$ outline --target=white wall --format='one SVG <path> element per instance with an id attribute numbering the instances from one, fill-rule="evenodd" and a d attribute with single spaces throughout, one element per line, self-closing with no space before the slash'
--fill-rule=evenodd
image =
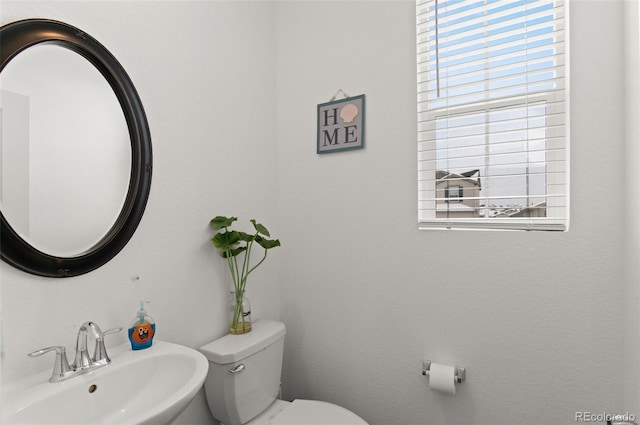
<path id="1" fill-rule="evenodd" d="M 623 409 L 624 239 L 625 198 L 622 63 L 622 2 L 580 1 L 571 3 L 571 101 L 571 231 L 564 233 L 416 231 L 416 181 L 415 30 L 413 1 L 366 2 L 317 2 L 279 2 L 277 12 L 279 215 L 284 245 L 281 254 L 282 316 L 288 327 L 285 351 L 284 396 L 317 398 L 343 404 L 374 424 L 575 424 L 575 411 L 620 413 Z M 340 87 L 352 95 L 367 94 L 366 149 L 318 156 L 315 152 L 315 104 L 327 101 Z M 420 373 L 422 358 L 467 367 L 468 378 L 454 397 L 433 393 Z"/>
<path id="2" fill-rule="evenodd" d="M 628 183 L 626 191 L 630 194 L 628 202 L 626 224 L 627 228 L 625 241 L 626 245 L 626 268 L 627 272 L 625 292 L 625 329 L 624 396 L 625 410 L 640 412 L 640 311 L 639 307 L 640 287 L 640 265 L 637 260 L 640 252 L 640 187 L 637 183 L 640 179 L 638 164 L 640 157 L 640 101 L 640 11 L 639 1 L 624 1 L 624 23 L 625 109 L 625 117 L 626 163 L 625 176 Z"/>
<path id="3" fill-rule="evenodd" d="M 123 65 L 136 86 L 147 113 L 152 135 L 154 162 L 153 181 L 148 206 L 137 232 L 122 252 L 102 268 L 81 277 L 59 280 L 32 277 L 4 264 L 0 264 L 2 327 L 2 377 L 5 382 L 53 366 L 53 357 L 29 358 L 25 354 L 40 347 L 62 344 L 73 350 L 77 328 L 86 320 L 94 320 L 104 329 L 128 325 L 136 312 L 139 298 L 151 300 L 148 310 L 158 324 L 157 338 L 196 348 L 226 333 L 229 283 L 225 264 L 210 244 L 209 220 L 217 214 L 236 215 L 245 220 L 256 217 L 279 237 L 276 212 L 275 90 L 274 31 L 274 7 L 273 3 L 221 2 L 166 2 L 2 1 L 0 24 L 24 18 L 41 17 L 60 20 L 83 29 L 104 44 Z M 255 317 L 278 317 L 280 312 L 278 269 L 279 252 L 272 253 L 268 262 L 252 275 L 249 291 Z M 180 419 L 181 423 L 212 423 L 202 392 Z M 107 341 L 113 346 L 127 341 L 124 331 Z M 133 275 L 141 277 L 139 283 L 132 283 Z"/>
<path id="4" fill-rule="evenodd" d="M 331 2 L 41 2 L 1 0 L 0 23 L 37 16 L 63 20 L 94 35 L 121 61 L 136 85 L 149 116 L 154 146 L 154 177 L 149 205 L 138 231 L 119 256 L 100 269 L 85 276 L 57 281 L 29 276 L 1 263 L 2 371 L 5 382 L 51 366 L 52 358 L 28 359 L 26 353 L 41 346 L 64 344 L 73 349 L 77 327 L 90 318 L 105 328 L 128 324 L 141 296 L 152 301 L 149 310 L 158 323 L 158 338 L 198 347 L 225 332 L 226 276 L 224 266 L 209 245 L 208 220 L 218 213 L 260 218 L 284 244 L 257 275 L 249 293 L 255 316 L 284 319 L 288 327 L 283 381 L 285 397 L 325 399 L 351 408 L 373 424 L 575 424 L 575 411 L 623 413 L 623 387 L 634 383 L 623 377 L 624 358 L 632 362 L 636 335 L 624 331 L 630 320 L 622 307 L 637 308 L 637 300 L 625 303 L 623 298 L 638 289 L 623 280 L 634 276 L 623 260 L 625 244 L 625 168 L 636 164 L 624 158 L 622 4 L 602 1 L 572 2 L 572 213 L 569 233 L 425 232 L 416 231 L 416 180 L 415 33 L 414 4 L 410 1 Z M 339 89 L 367 96 L 367 142 L 364 150 L 318 156 L 315 152 L 316 105 L 326 101 Z M 467 367 L 468 378 L 453 397 L 432 393 L 420 372 L 422 357 Z M 180 419 L 180 423 L 211 423 L 202 393 Z M 113 337 L 112 344 L 126 342 L 124 334 Z M 620 350 L 625 335 L 631 344 Z"/>

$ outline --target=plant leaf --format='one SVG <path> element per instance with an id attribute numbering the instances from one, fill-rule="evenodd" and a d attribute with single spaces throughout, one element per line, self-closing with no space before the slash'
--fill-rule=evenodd
<path id="1" fill-rule="evenodd" d="M 221 254 L 224 258 L 228 258 L 228 253 L 230 253 L 231 258 L 236 256 L 242 252 L 246 251 L 247 247 L 246 246 L 242 246 L 233 249 L 222 251 Z"/>
<path id="2" fill-rule="evenodd" d="M 237 217 L 216 216 L 216 217 L 211 220 L 210 223 L 210 227 L 214 229 L 214 230 L 218 230 L 231 226 L 233 222 L 237 220 Z"/>
<path id="3" fill-rule="evenodd" d="M 241 240 L 248 243 L 254 240 L 255 235 L 244 233 L 246 232 L 238 232 L 240 236 L 240 240 Z"/>
<path id="4" fill-rule="evenodd" d="M 281 244 L 279 240 L 278 239 L 274 240 L 267 239 L 257 235 L 255 241 L 266 250 L 276 247 L 281 246 Z"/>
<path id="5" fill-rule="evenodd" d="M 224 251 L 224 250 L 232 248 L 241 241 L 240 232 L 236 231 L 227 231 L 222 233 L 217 233 L 211 240 L 214 246 L 219 249 Z"/>
<path id="6" fill-rule="evenodd" d="M 270 237 L 270 234 L 266 227 L 259 223 L 257 223 L 255 219 L 252 219 L 250 220 L 257 232 L 258 232 L 268 237 Z"/>

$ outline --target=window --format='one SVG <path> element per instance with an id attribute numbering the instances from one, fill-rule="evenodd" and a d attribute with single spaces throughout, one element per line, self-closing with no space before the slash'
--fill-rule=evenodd
<path id="1" fill-rule="evenodd" d="M 452 203 L 461 202 L 463 197 L 463 186 L 446 186 L 445 189 L 445 202 Z"/>
<path id="2" fill-rule="evenodd" d="M 544 230 L 566 230 L 568 225 L 568 162 L 568 76 L 567 6 L 563 0 L 417 0 L 418 111 L 418 154 L 419 228 L 460 228 Z"/>

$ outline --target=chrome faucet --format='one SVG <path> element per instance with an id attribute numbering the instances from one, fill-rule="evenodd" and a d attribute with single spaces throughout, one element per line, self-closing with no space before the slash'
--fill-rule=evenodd
<path id="1" fill-rule="evenodd" d="M 48 352 L 56 350 L 56 357 L 52 374 L 49 380 L 50 383 L 59 382 L 68 379 L 76 375 L 75 371 L 69 367 L 64 346 L 53 346 L 38 350 L 28 354 L 31 357 L 36 357 Z"/>
<path id="2" fill-rule="evenodd" d="M 87 321 L 81 325 L 78 331 L 77 337 L 75 358 L 73 363 L 69 365 L 67 360 L 65 347 L 59 346 L 47 347 L 28 354 L 31 357 L 36 357 L 41 355 L 50 351 L 56 351 L 56 357 L 50 383 L 59 382 L 107 365 L 112 362 L 107 353 L 104 341 L 104 336 L 111 333 L 116 333 L 122 330 L 122 327 L 112 329 L 102 332 L 99 326 L 93 322 Z M 89 337 L 95 340 L 94 353 L 91 357 L 88 352 L 88 343 Z"/>
<path id="3" fill-rule="evenodd" d="M 89 321 L 82 324 L 78 331 L 77 335 L 75 359 L 71 366 L 74 370 L 90 368 L 92 364 L 92 360 L 88 352 L 87 346 L 89 334 L 96 342 L 99 339 L 103 339 L 103 334 L 98 325 Z"/>

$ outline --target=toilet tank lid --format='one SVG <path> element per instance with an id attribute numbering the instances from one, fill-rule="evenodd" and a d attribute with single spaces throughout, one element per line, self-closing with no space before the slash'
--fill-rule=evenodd
<path id="1" fill-rule="evenodd" d="M 249 333 L 241 335 L 228 334 L 216 340 L 205 345 L 199 349 L 210 361 L 220 364 L 224 364 L 231 363 L 242 360 L 251 355 L 267 347 L 279 339 L 284 337 L 286 333 L 284 323 L 270 320 L 258 320 L 252 324 L 252 329 Z"/>

